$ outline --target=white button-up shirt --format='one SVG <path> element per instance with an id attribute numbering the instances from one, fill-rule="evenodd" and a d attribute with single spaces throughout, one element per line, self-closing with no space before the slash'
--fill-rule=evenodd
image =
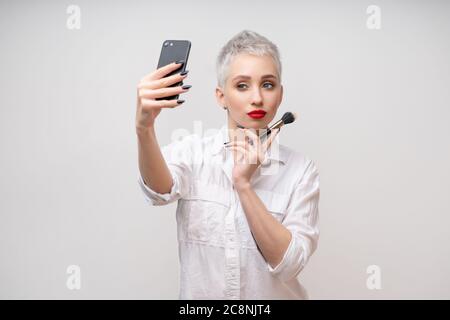
<path id="1" fill-rule="evenodd" d="M 316 248 L 319 236 L 318 224 L 319 177 L 317 168 L 313 161 L 301 154 L 279 143 L 282 132 L 274 139 L 264 161 L 252 176 L 251 185 L 270 213 L 292 233 L 291 241 L 280 263 L 274 269 L 267 263 L 259 250 L 251 232 L 237 193 L 232 184 L 232 169 L 234 164 L 232 151 L 224 148 L 223 143 L 229 140 L 228 128 L 225 124 L 216 135 L 205 137 L 193 134 L 160 148 L 173 178 L 173 184 L 170 192 L 165 194 L 157 193 L 145 184 L 140 173 L 138 173 L 138 182 L 148 203 L 154 206 L 165 205 L 177 200 L 176 218 L 180 265 L 180 299 L 308 299 L 307 292 L 297 278 Z"/>

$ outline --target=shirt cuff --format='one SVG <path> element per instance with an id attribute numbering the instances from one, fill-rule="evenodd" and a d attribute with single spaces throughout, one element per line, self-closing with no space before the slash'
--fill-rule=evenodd
<path id="1" fill-rule="evenodd" d="M 145 184 L 141 174 L 139 172 L 138 177 L 138 182 L 144 194 L 145 199 L 150 205 L 157 206 L 165 205 L 178 199 L 180 194 L 179 189 L 179 184 L 178 180 L 176 176 L 172 175 L 173 183 L 170 192 L 162 194 L 155 191 Z"/>
<path id="2" fill-rule="evenodd" d="M 303 267 L 303 258 L 304 252 L 299 245 L 298 239 L 292 234 L 291 240 L 287 249 L 281 261 L 278 265 L 273 268 L 269 263 L 267 263 L 268 269 L 272 275 L 277 277 L 284 282 L 288 281 L 296 277 L 300 272 Z"/>

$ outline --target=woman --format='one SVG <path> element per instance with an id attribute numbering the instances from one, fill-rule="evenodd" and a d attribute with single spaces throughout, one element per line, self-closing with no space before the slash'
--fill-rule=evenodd
<path id="1" fill-rule="evenodd" d="M 139 150 L 139 183 L 149 204 L 159 206 L 178 200 L 176 216 L 181 272 L 180 299 L 308 299 L 308 294 L 297 278 L 317 246 L 319 232 L 317 227 L 319 194 L 319 177 L 316 165 L 300 153 L 278 143 L 276 130 L 263 141 L 258 137 L 275 117 L 282 100 L 281 65 L 277 47 L 266 38 L 254 32 L 244 30 L 231 39 L 222 49 L 217 60 L 218 85 L 216 91 L 217 103 L 227 111 L 227 122 L 216 135 L 203 138 L 194 134 L 159 149 L 154 129 L 154 122 L 162 108 L 175 108 L 181 101 L 154 100 L 189 91 L 181 87 L 167 88 L 171 84 L 185 80 L 187 76 L 178 74 L 162 79 L 166 75 L 181 66 L 173 63 L 159 69 L 143 78 L 138 87 L 136 122 Z M 248 113 L 259 109 L 262 114 L 251 117 Z"/>

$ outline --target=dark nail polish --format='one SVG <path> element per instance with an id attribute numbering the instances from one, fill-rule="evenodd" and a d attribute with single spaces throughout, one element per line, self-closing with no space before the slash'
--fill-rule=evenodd
<path id="1" fill-rule="evenodd" d="M 184 103 L 186 101 L 184 100 L 177 100 L 177 103 L 180 104 Z"/>
<path id="2" fill-rule="evenodd" d="M 179 60 L 174 63 L 178 64 L 184 64 L 184 60 Z"/>
<path id="3" fill-rule="evenodd" d="M 187 70 L 182 72 L 181 71 L 180 75 L 183 76 L 187 74 L 188 74 L 189 70 Z"/>
<path id="4" fill-rule="evenodd" d="M 185 85 L 181 87 L 183 88 L 181 89 L 188 89 L 192 87 L 191 85 Z"/>

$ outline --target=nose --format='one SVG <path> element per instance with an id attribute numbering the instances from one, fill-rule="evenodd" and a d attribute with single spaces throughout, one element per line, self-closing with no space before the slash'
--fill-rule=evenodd
<path id="1" fill-rule="evenodd" d="M 251 101 L 253 105 L 262 105 L 263 99 L 260 91 L 259 88 L 255 88 L 252 93 L 252 97 Z"/>

